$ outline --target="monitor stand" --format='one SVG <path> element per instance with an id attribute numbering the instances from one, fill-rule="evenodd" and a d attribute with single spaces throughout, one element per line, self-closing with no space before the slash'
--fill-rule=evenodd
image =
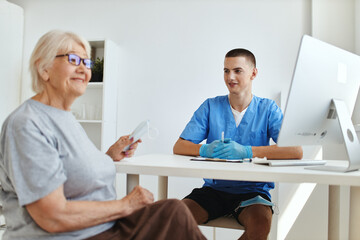
<path id="1" fill-rule="evenodd" d="M 345 172 L 357 171 L 360 167 L 360 147 L 359 140 L 351 119 L 350 115 L 344 102 L 340 100 L 332 99 L 332 105 L 334 106 L 338 120 L 340 125 L 341 131 L 348 156 L 348 167 L 331 166 L 328 165 L 312 167 L 307 167 L 306 169 L 326 171 Z"/>

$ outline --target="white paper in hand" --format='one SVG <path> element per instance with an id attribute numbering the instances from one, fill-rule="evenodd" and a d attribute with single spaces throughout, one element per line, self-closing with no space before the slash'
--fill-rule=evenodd
<path id="1" fill-rule="evenodd" d="M 132 138 L 134 139 L 133 143 L 134 143 L 138 140 L 147 132 L 148 132 L 149 128 L 149 120 L 144 120 L 146 121 L 141 122 L 130 135 L 130 139 Z M 130 148 L 131 144 L 127 146 L 126 146 L 123 151 L 127 151 Z"/>

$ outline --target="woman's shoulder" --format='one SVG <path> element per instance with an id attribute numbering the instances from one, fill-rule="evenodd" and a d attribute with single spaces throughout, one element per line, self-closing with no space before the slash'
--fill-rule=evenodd
<path id="1" fill-rule="evenodd" d="M 33 100 L 27 100 L 14 110 L 7 118 L 4 122 L 3 127 L 11 128 L 15 130 L 24 128 L 34 124 L 39 119 L 41 114 L 31 101 Z"/>

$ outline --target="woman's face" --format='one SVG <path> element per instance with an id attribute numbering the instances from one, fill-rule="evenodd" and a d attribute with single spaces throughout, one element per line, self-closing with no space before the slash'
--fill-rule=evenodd
<path id="1" fill-rule="evenodd" d="M 86 68 L 82 60 L 78 66 L 69 63 L 68 56 L 64 56 L 60 57 L 56 57 L 51 67 L 46 69 L 42 77 L 45 82 L 45 89 L 50 97 L 63 98 L 75 98 L 81 96 L 85 91 L 88 83 L 91 77 L 91 69 Z M 58 52 L 57 55 L 70 54 L 75 54 L 82 58 L 88 58 L 85 49 L 79 44 L 74 41 L 72 44 L 72 49 L 67 52 Z"/>

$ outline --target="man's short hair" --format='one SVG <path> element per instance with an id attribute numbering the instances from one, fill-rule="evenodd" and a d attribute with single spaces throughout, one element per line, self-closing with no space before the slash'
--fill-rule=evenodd
<path id="1" fill-rule="evenodd" d="M 225 56 L 225 58 L 236 57 L 245 57 L 248 61 L 252 63 L 255 68 L 256 66 L 256 60 L 254 54 L 250 51 L 246 49 L 240 48 L 235 48 L 237 49 L 230 50 Z"/>

